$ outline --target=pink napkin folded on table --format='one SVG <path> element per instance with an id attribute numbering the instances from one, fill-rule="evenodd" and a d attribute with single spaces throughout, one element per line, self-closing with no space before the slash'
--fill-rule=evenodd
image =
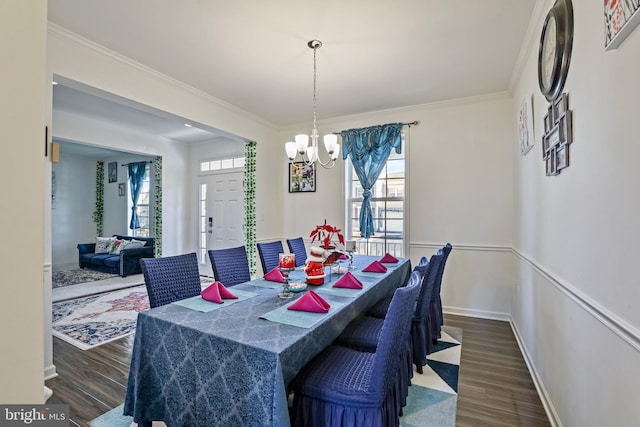
<path id="1" fill-rule="evenodd" d="M 282 274 L 279 270 L 278 267 L 274 267 L 273 269 L 266 273 L 263 277 L 265 280 L 275 282 L 284 283 L 284 278 Z"/>
<path id="2" fill-rule="evenodd" d="M 361 281 L 354 276 L 351 272 L 348 272 L 336 282 L 332 287 L 340 288 L 362 289 L 363 285 Z"/>
<path id="3" fill-rule="evenodd" d="M 330 304 L 311 289 L 304 294 L 295 302 L 288 307 L 288 310 L 302 311 L 318 313 L 328 313 L 330 308 Z"/>
<path id="4" fill-rule="evenodd" d="M 350 257 L 346 254 L 342 253 L 339 258 L 341 260 L 348 260 L 349 258 Z"/>
<path id="5" fill-rule="evenodd" d="M 215 302 L 221 304 L 223 303 L 222 299 L 235 299 L 239 298 L 232 293 L 220 282 L 216 281 L 209 286 L 201 292 L 202 298 L 208 301 Z"/>
<path id="6" fill-rule="evenodd" d="M 400 261 L 395 257 L 391 255 L 388 253 L 386 253 L 380 260 L 381 263 L 396 263 Z"/>
<path id="7" fill-rule="evenodd" d="M 383 266 L 381 262 L 376 260 L 377 261 L 374 261 L 368 266 L 361 271 L 366 272 L 384 273 L 387 271 L 387 267 Z"/>

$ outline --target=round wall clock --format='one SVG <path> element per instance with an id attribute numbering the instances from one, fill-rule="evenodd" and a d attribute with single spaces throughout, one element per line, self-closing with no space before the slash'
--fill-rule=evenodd
<path id="1" fill-rule="evenodd" d="M 573 37 L 573 10 L 571 0 L 557 0 L 546 16 L 543 26 L 540 41 L 538 57 L 538 77 L 540 90 L 548 101 L 554 100 L 562 91 L 567 77 L 570 61 Z"/>

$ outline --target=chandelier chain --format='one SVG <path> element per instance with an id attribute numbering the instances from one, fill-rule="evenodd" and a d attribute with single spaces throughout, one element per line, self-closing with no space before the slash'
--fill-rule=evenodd
<path id="1" fill-rule="evenodd" d="M 313 49 L 314 54 L 313 65 L 314 66 L 313 71 L 313 129 L 316 129 L 316 118 L 317 120 L 316 111 L 316 74 L 317 76 L 316 67 L 316 59 L 317 47 L 314 46 Z"/>

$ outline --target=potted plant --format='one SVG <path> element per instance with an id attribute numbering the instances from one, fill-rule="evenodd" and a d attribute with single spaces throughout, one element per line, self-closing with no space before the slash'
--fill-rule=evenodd
<path id="1" fill-rule="evenodd" d="M 344 237 L 340 229 L 331 225 L 327 224 L 326 218 L 323 225 L 317 225 L 310 235 L 312 245 L 316 241 L 316 239 L 325 250 L 329 250 L 332 245 L 335 250 L 335 247 L 338 243 L 344 246 Z M 337 242 L 334 240 L 337 236 Z"/>

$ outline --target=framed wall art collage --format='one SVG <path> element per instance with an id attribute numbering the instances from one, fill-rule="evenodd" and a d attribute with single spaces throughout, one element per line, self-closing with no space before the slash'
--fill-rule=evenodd
<path id="1" fill-rule="evenodd" d="M 551 103 L 544 117 L 544 134 L 542 138 L 542 147 L 543 159 L 545 162 L 545 170 L 547 176 L 557 175 L 565 168 L 569 166 L 569 144 L 573 143 L 572 126 L 572 112 L 568 108 L 568 97 L 565 92 Z"/>

